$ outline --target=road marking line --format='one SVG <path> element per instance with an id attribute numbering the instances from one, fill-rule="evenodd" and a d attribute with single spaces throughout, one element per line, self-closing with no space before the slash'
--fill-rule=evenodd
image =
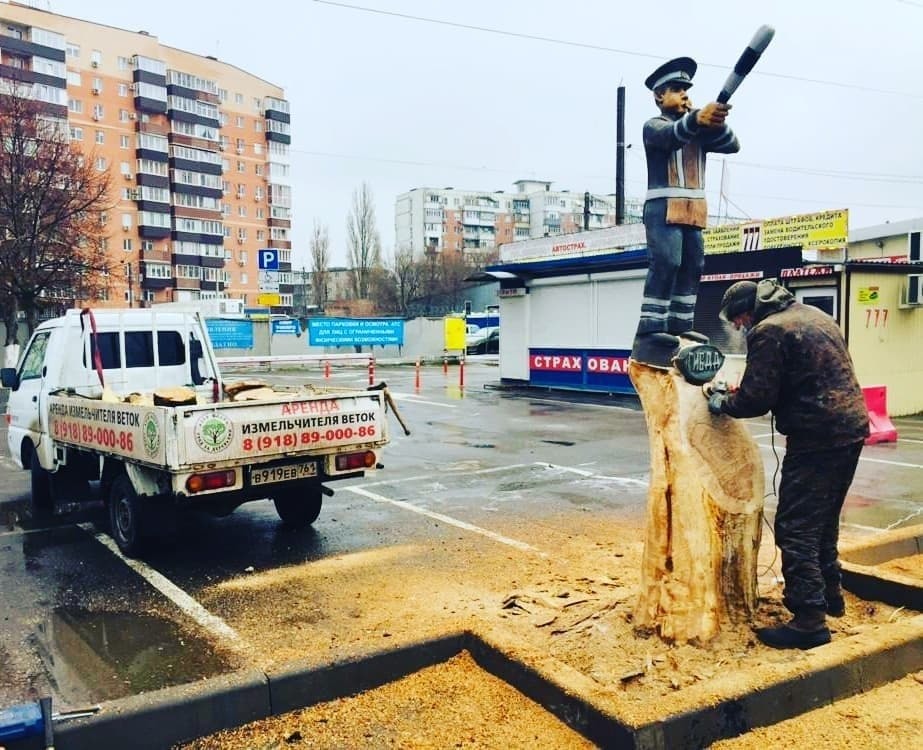
<path id="1" fill-rule="evenodd" d="M 894 461 L 861 456 L 858 461 L 862 462 L 875 463 L 907 468 L 923 469 L 923 465 L 911 463 Z M 779 445 L 771 446 L 766 444 L 758 443 L 757 445 L 764 449 L 785 453 L 785 448 Z"/>
<path id="2" fill-rule="evenodd" d="M 393 398 L 398 401 L 407 401 L 408 403 L 434 406 L 453 409 L 458 408 L 458 404 L 450 404 L 422 399 L 413 394 L 407 394 L 395 392 L 390 392 Z"/>
<path id="3" fill-rule="evenodd" d="M 502 535 L 472 524 L 435 512 L 427 510 L 406 501 L 392 499 L 359 487 L 350 486 L 343 489 L 378 502 L 391 504 L 397 507 L 435 519 L 458 528 L 476 533 L 503 544 L 547 558 L 547 554 L 528 544 Z"/>
<path id="4" fill-rule="evenodd" d="M 426 481 L 435 478 L 444 479 L 449 474 L 454 473 L 450 470 L 437 474 L 419 475 L 390 480 L 384 480 L 373 482 L 363 482 L 363 487 L 370 487 L 386 485 L 394 485 L 416 481 Z M 528 464 L 517 464 L 494 467 L 472 471 L 465 470 L 457 473 L 467 476 L 494 473 L 514 469 L 530 467 L 536 464 L 530 463 Z"/>
<path id="5" fill-rule="evenodd" d="M 194 621 L 211 633 L 227 641 L 237 650 L 243 649 L 246 645 L 237 632 L 219 617 L 211 613 L 195 600 L 163 575 L 141 561 L 125 557 L 111 538 L 95 530 L 91 523 L 80 523 L 80 527 L 89 533 L 100 543 L 107 548 Z"/>
<path id="6" fill-rule="evenodd" d="M 535 465 L 544 466 L 548 468 L 553 468 L 577 474 L 584 477 L 618 482 L 632 484 L 646 488 L 649 486 L 649 482 L 632 478 L 615 476 L 604 475 L 574 467 L 553 464 L 545 462 L 535 462 Z"/>

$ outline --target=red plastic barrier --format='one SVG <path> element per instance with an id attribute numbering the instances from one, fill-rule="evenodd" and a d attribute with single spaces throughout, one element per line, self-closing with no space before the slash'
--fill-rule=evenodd
<path id="1" fill-rule="evenodd" d="M 870 422 L 870 435 L 865 441 L 866 445 L 875 444 L 883 442 L 896 442 L 898 438 L 897 431 L 890 419 L 887 410 L 887 391 L 886 386 L 868 386 L 862 389 L 869 414 Z"/>

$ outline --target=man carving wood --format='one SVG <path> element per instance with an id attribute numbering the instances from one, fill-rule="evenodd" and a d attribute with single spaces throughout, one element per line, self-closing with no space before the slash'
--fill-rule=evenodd
<path id="1" fill-rule="evenodd" d="M 705 165 L 707 152 L 737 153 L 740 143 L 725 122 L 731 104 L 711 102 L 695 110 L 687 94 L 698 65 L 689 57 L 680 57 L 663 64 L 646 79 L 645 84 L 653 93 L 661 114 L 647 121 L 643 130 L 648 176 L 648 188 L 644 210 L 649 266 L 644 288 L 640 319 L 631 354 L 636 361 L 657 366 L 668 366 L 679 343 L 678 336 L 706 343 L 708 337 L 691 330 L 699 283 L 704 264 L 702 229 L 706 226 Z"/>

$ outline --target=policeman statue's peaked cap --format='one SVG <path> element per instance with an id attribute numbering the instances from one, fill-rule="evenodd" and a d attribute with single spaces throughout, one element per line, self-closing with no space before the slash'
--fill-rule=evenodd
<path id="1" fill-rule="evenodd" d="M 680 57 L 671 60 L 658 67 L 645 81 L 645 86 L 652 91 L 668 83 L 679 83 L 688 88 L 692 86 L 692 79 L 697 69 L 696 61 L 688 57 Z"/>

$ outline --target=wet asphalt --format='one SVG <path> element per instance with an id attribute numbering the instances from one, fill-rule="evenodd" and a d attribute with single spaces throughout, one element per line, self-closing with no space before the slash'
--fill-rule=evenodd
<path id="1" fill-rule="evenodd" d="M 197 601 L 196 592 L 253 568 L 262 571 L 399 545 L 440 533 L 426 518 L 454 519 L 464 534 L 551 524 L 566 529 L 571 514 L 626 514 L 644 517 L 648 452 L 644 417 L 635 398 L 500 387 L 495 356 L 468 359 L 462 383 L 458 365 L 428 365 L 418 375 L 413 366 L 379 366 L 376 379 L 386 381 L 412 434 L 405 437 L 395 419 L 390 420 L 391 443 L 384 451 L 384 469 L 365 479 L 331 484 L 334 491 L 313 528 L 295 532 L 282 527 L 270 501 L 247 503 L 225 519 L 191 515 L 156 540 L 140 566 L 134 566 L 108 547 L 102 502 L 60 508 L 51 523 L 35 524 L 28 509 L 29 475 L 13 465 L 6 447 L 6 426 L 0 426 L 0 599 L 3 603 L 0 635 L 0 708 L 52 694 L 59 709 L 73 708 L 217 675 L 242 666 L 241 656 L 202 630 L 208 615 Z M 843 534 L 862 535 L 923 522 L 923 417 L 895 419 L 899 442 L 865 447 L 843 514 Z M 784 443 L 764 417 L 747 423 L 762 452 L 769 491 L 775 483 Z M 244 373 L 284 385 L 324 380 L 318 370 Z M 362 388 L 369 383 L 366 369 L 343 367 L 333 370 L 332 384 Z M 770 521 L 775 497 L 765 500 Z"/>

